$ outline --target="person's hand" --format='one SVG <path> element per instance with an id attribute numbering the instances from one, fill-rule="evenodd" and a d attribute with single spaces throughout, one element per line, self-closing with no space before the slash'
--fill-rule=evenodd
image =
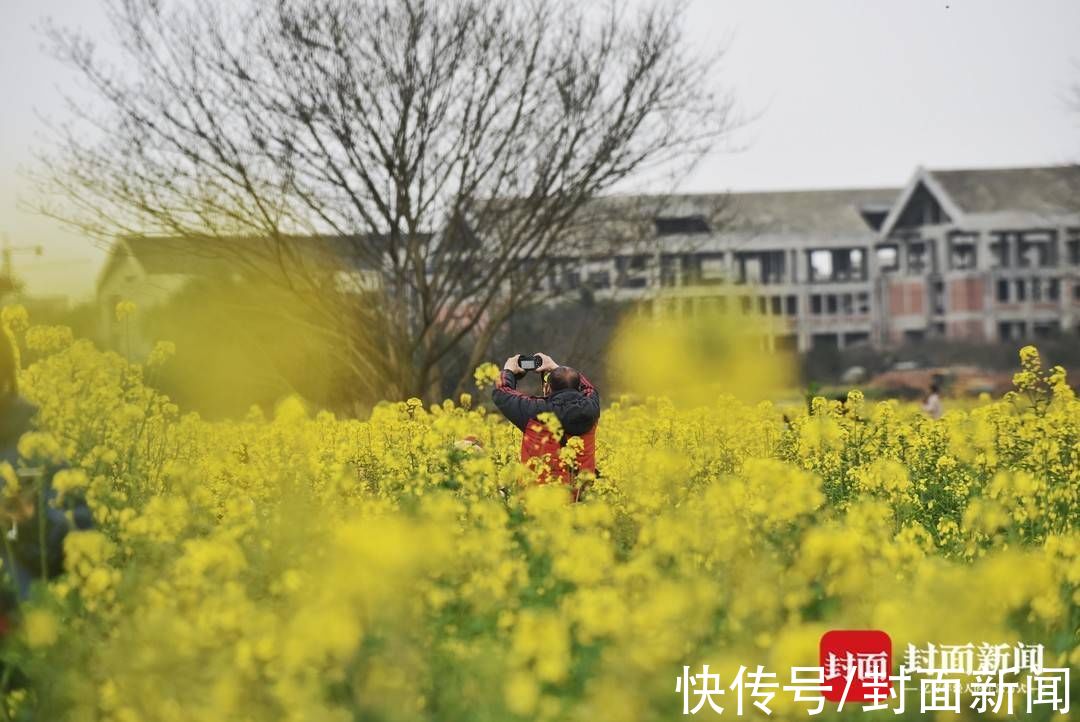
<path id="1" fill-rule="evenodd" d="M 520 366 L 517 353 L 509 358 L 507 360 L 503 368 L 515 374 L 515 376 L 524 375 L 525 371 Z"/>
<path id="2" fill-rule="evenodd" d="M 549 372 L 555 370 L 559 366 L 549 355 L 542 353 L 536 354 L 540 357 L 542 362 L 538 369 L 541 372 Z"/>

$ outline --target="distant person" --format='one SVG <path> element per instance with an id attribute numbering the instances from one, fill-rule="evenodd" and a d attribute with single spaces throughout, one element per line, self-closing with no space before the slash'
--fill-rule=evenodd
<path id="1" fill-rule="evenodd" d="M 31 584 L 35 580 L 54 577 L 63 571 L 63 541 L 71 527 L 65 509 L 71 512 L 71 519 L 77 529 L 92 527 L 92 515 L 82 498 L 67 498 L 64 510 L 56 507 L 57 494 L 51 485 L 52 476 L 60 467 L 27 468 L 18 451 L 18 443 L 23 434 L 32 429 L 31 421 L 38 409 L 18 394 L 15 354 L 10 336 L 0 327 L 0 461 L 10 464 L 19 481 L 19 490 L 13 494 L 4 493 L 7 482 L 0 477 L 0 533 L 6 534 L 7 540 L 2 547 L 3 574 L 9 582 L 0 588 L 0 634 L 11 628 L 11 617 L 19 601 L 28 597 Z"/>
<path id="2" fill-rule="evenodd" d="M 596 474 L 595 433 L 600 414 L 600 399 L 597 391 L 584 375 L 574 368 L 559 365 L 546 354 L 536 354 L 541 362 L 535 370 L 542 375 L 542 396 L 530 396 L 517 391 L 517 382 L 528 373 L 521 365 L 517 354 L 506 361 L 500 380 L 493 391 L 493 401 L 502 414 L 523 432 L 520 458 L 524 464 L 541 457 L 546 463 L 539 476 L 540 484 L 556 480 L 569 485 L 574 484 L 577 474 L 582 471 Z M 582 449 L 577 453 L 573 469 L 569 469 L 560 461 L 560 451 L 572 437 L 581 437 Z M 561 423 L 563 434 L 557 439 L 537 417 L 546 412 L 552 413 Z M 574 488 L 573 501 L 580 498 L 580 488 Z"/>
<path id="3" fill-rule="evenodd" d="M 940 419 L 943 414 L 943 410 L 939 387 L 937 383 L 930 385 L 930 393 L 925 399 L 922 405 L 923 411 L 931 418 L 935 420 Z"/>

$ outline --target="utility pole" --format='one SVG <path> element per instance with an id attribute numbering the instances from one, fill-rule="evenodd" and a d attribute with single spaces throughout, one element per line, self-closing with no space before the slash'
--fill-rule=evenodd
<path id="1" fill-rule="evenodd" d="M 39 257 L 43 255 L 43 249 L 42 245 L 11 246 L 8 233 L 4 232 L 2 236 L 2 246 L 0 246 L 0 293 L 11 292 L 16 289 L 16 282 L 13 269 L 12 256 L 16 253 L 30 253 Z"/>

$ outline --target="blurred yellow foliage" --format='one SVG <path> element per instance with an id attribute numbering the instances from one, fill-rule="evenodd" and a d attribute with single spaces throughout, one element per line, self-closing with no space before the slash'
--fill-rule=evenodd
<path id="1" fill-rule="evenodd" d="M 269 420 L 256 410 L 243 420 L 211 422 L 186 414 L 143 382 L 143 367 L 60 334 L 20 377 L 21 388 L 40 408 L 39 431 L 20 446 L 27 455 L 68 458 L 73 468 L 55 480 L 59 492 L 87 493 L 98 527 L 67 537 L 66 574 L 40 590 L 22 607 L 25 633 L 7 643 L 5 660 L 23 669 L 29 686 L 6 697 L 12 715 L 53 720 L 251 720 L 656 720 L 676 718 L 682 702 L 672 690 L 683 665 L 726 671 L 762 663 L 785 677 L 790 666 L 816 664 L 817 640 L 829 628 L 882 628 L 896 645 L 1019 641 L 1047 644 L 1048 663 L 1080 663 L 1076 613 L 1080 600 L 1080 406 L 1057 369 L 1044 375 L 1026 350 L 1024 386 L 1015 393 L 930 422 L 913 407 L 850 396 L 846 403 L 815 401 L 812 414 L 737 401 L 729 394 L 771 388 L 784 377 L 779 363 L 727 330 L 645 328 L 632 324 L 615 359 L 653 398 L 614 401 L 602 412 L 597 451 L 601 476 L 582 504 L 568 504 L 563 489 L 533 486 L 516 460 L 520 432 L 478 404 L 382 402 L 366 420 L 342 419 L 288 399 Z M 779 700 L 777 719 L 805 713 Z M 45 334 L 16 329 L 21 345 Z"/>
<path id="2" fill-rule="evenodd" d="M 748 314 L 701 311 L 685 317 L 633 315 L 626 318 L 617 330 L 612 347 L 609 366 L 620 388 L 641 397 L 652 395 L 665 396 L 681 407 L 702 404 L 712 406 L 719 395 L 729 394 L 743 400 L 768 398 L 779 391 L 790 388 L 795 378 L 792 354 L 768 348 L 768 337 L 762 330 L 768 319 Z"/>

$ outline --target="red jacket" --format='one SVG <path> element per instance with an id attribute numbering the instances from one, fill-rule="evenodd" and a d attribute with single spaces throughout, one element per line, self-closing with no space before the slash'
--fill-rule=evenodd
<path id="1" fill-rule="evenodd" d="M 579 389 L 563 389 L 545 397 L 530 396 L 517 391 L 516 386 L 518 379 L 512 372 L 504 370 L 499 382 L 493 392 L 493 401 L 502 413 L 523 432 L 520 459 L 525 464 L 534 459 L 543 459 L 538 475 L 538 484 L 557 480 L 565 484 L 573 484 L 578 471 L 596 472 L 595 449 L 595 432 L 600 413 L 600 402 L 598 392 L 583 374 Z M 580 436 L 584 447 L 576 455 L 574 469 L 568 468 L 561 462 L 560 451 L 572 436 Z M 546 411 L 555 415 L 563 426 L 564 432 L 561 439 L 557 439 L 537 417 Z M 579 490 L 574 490 L 574 501 L 578 498 Z"/>

